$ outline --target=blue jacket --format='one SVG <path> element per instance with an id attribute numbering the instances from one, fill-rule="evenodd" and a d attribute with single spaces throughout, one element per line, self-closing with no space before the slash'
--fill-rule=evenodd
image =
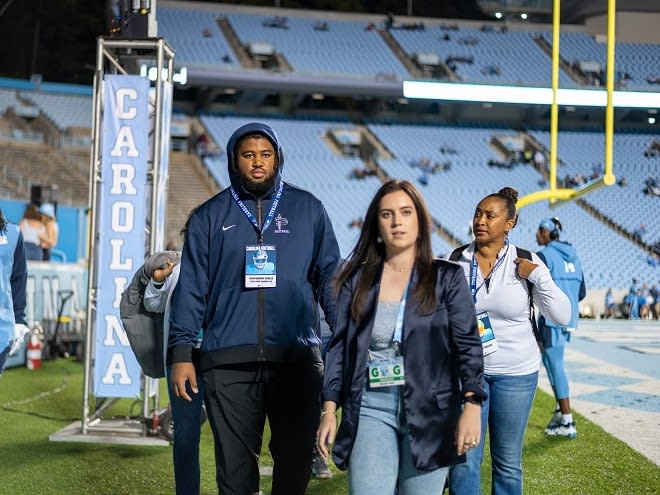
<path id="1" fill-rule="evenodd" d="M 282 195 L 275 212 L 273 221 L 263 234 L 265 244 L 276 245 L 276 288 L 249 289 L 245 287 L 245 267 L 246 245 L 258 244 L 258 233 L 232 196 L 230 188 L 225 189 L 199 207 L 190 219 L 182 254 L 179 280 L 172 299 L 169 345 L 172 350 L 172 362 L 190 362 L 200 328 L 204 334 L 201 349 L 201 370 L 223 365 L 254 362 L 281 362 L 307 359 L 311 348 L 320 357 L 319 303 L 332 326 L 334 322 L 334 297 L 330 280 L 340 259 L 339 249 L 331 223 L 321 202 L 310 193 L 285 182 Z M 227 145 L 228 166 L 232 187 L 254 217 L 264 219 L 272 207 L 274 197 L 280 185 L 284 158 L 275 132 L 264 124 L 252 123 L 239 128 L 231 137 Z M 234 146 L 243 135 L 262 133 L 273 143 L 278 155 L 278 172 L 274 187 L 261 198 L 256 198 L 241 187 L 234 165 Z"/>
<path id="2" fill-rule="evenodd" d="M 586 289 L 581 262 L 577 256 L 575 248 L 570 244 L 566 242 L 556 240 L 550 242 L 540 251 L 537 254 L 550 270 L 553 280 L 557 284 L 570 300 L 571 304 L 571 319 L 567 326 L 570 328 L 576 328 L 579 317 L 579 302 L 586 296 Z M 564 326 L 542 316 L 539 323 L 539 327 L 546 327 L 563 328 Z"/>
<path id="3" fill-rule="evenodd" d="M 26 298 L 27 266 L 22 235 L 18 226 L 8 222 L 0 233 L 0 353 L 8 346 L 14 338 L 15 327 L 16 323 L 26 324 L 25 316 Z"/>
<path id="4" fill-rule="evenodd" d="M 419 314 L 417 303 L 409 297 L 404 314 L 402 352 L 404 360 L 405 382 L 403 393 L 406 420 L 410 432 L 412 457 L 416 469 L 430 470 L 464 461 L 466 457 L 457 455 L 454 440 L 457 422 L 462 410 L 462 388 L 486 399 L 483 387 L 483 354 L 474 305 L 462 268 L 456 263 L 435 259 L 437 307 L 430 314 Z M 333 401 L 343 408 L 340 425 L 333 446 L 333 460 L 339 469 L 347 468 L 358 427 L 362 394 L 367 382 L 368 354 L 380 286 L 380 273 L 365 300 L 365 315 L 359 323 L 350 318 L 350 305 L 359 275 L 355 275 L 341 288 L 337 301 L 336 325 L 327 349 L 323 396 L 323 401 Z M 413 272 L 411 281 L 413 286 L 417 281 L 417 273 Z"/>

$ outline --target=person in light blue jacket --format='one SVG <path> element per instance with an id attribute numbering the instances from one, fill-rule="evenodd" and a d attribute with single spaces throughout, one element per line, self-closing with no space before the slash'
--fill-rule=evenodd
<path id="1" fill-rule="evenodd" d="M 575 249 L 571 244 L 558 240 L 563 227 L 557 217 L 541 221 L 536 236 L 538 244 L 544 247 L 537 254 L 550 270 L 553 279 L 571 301 L 571 317 L 568 325 L 560 325 L 541 313 L 538 326 L 543 338 L 544 349 L 542 360 L 545 367 L 557 401 L 557 407 L 545 431 L 546 435 L 574 438 L 578 435 L 571 411 L 569 396 L 569 386 L 564 366 L 564 346 L 570 339 L 571 333 L 577 326 L 579 315 L 579 302 L 586 296 L 586 290 L 582 266 Z"/>
<path id="2" fill-rule="evenodd" d="M 0 375 L 1 377 L 8 355 L 18 352 L 24 337 L 28 331 L 25 318 L 26 298 L 27 266 L 22 234 L 18 226 L 8 222 L 0 209 Z"/>

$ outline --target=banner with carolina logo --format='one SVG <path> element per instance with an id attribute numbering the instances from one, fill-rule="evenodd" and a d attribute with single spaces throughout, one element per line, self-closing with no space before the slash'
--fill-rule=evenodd
<path id="1" fill-rule="evenodd" d="M 147 213 L 148 130 L 149 120 L 148 112 L 149 80 L 140 76 L 120 75 L 106 75 L 103 84 L 103 121 L 101 161 L 101 183 L 98 191 L 96 232 L 97 240 L 96 259 L 97 275 L 95 283 L 97 302 L 95 325 L 93 394 L 98 397 L 138 397 L 141 389 L 141 369 L 131 349 L 120 319 L 119 306 L 121 294 L 131 279 L 135 270 L 142 264 L 145 257 L 145 221 Z"/>

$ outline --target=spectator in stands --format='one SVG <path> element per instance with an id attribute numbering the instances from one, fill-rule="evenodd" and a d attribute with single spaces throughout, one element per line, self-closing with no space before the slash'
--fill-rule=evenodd
<path id="1" fill-rule="evenodd" d="M 363 219 L 361 218 L 353 218 L 349 224 L 349 228 L 354 229 L 361 229 L 363 225 Z"/>
<path id="2" fill-rule="evenodd" d="M 482 69 L 482 73 L 483 75 L 492 76 L 497 76 L 501 75 L 501 68 L 496 64 L 488 64 Z"/>
<path id="3" fill-rule="evenodd" d="M 349 178 L 358 179 L 363 179 L 367 177 L 374 176 L 377 174 L 374 170 L 367 168 L 354 168 L 351 172 Z"/>
<path id="4" fill-rule="evenodd" d="M 453 155 L 458 154 L 458 153 L 455 147 L 451 145 L 443 144 L 439 149 L 439 151 L 443 154 L 449 154 Z"/>
<path id="5" fill-rule="evenodd" d="M 558 217 L 542 220 L 536 234 L 537 243 L 543 247 L 537 254 L 549 269 L 554 281 L 569 299 L 571 304 L 570 320 L 567 325 L 558 324 L 542 313 L 539 317 L 538 326 L 543 342 L 542 360 L 552 387 L 557 404 L 553 415 L 545 430 L 545 435 L 572 438 L 577 436 L 576 426 L 571 412 L 569 394 L 569 385 L 564 366 L 564 354 L 565 344 L 570 342 L 571 334 L 577 327 L 579 316 L 579 303 L 586 295 L 586 287 L 581 262 L 572 244 L 559 240 L 562 227 Z"/>
<path id="6" fill-rule="evenodd" d="M 644 190 L 645 194 L 652 196 L 660 196 L 660 177 L 649 176 L 645 181 L 645 188 Z"/>
<path id="7" fill-rule="evenodd" d="M 42 203 L 39 209 L 42 217 L 42 220 L 46 228 L 47 236 L 47 240 L 42 244 L 43 250 L 43 260 L 48 262 L 51 258 L 51 250 L 58 244 L 59 228 L 56 218 L 55 206 L 50 203 Z"/>
<path id="8" fill-rule="evenodd" d="M 612 289 L 608 288 L 607 292 L 606 290 L 604 305 L 605 307 L 603 317 L 607 319 L 616 317 L 616 304 Z"/>
<path id="9" fill-rule="evenodd" d="M 0 378 L 3 372 L 8 355 L 17 353 L 28 331 L 25 318 L 26 298 L 27 266 L 23 244 L 23 237 L 18 226 L 8 222 L 0 209 L 0 287 L 2 291 L 0 298 Z"/>
<path id="10" fill-rule="evenodd" d="M 304 495 L 312 469 L 312 443 L 319 421 L 323 365 L 320 348 L 318 308 L 319 303 L 332 328 L 335 321 L 335 296 L 331 286 L 332 277 L 340 261 L 340 253 L 331 223 L 321 202 L 313 194 L 282 181 L 284 155 L 275 131 L 263 123 L 249 123 L 237 129 L 230 138 L 226 148 L 231 186 L 201 205 L 192 215 L 183 247 L 179 280 L 172 298 L 169 346 L 172 358 L 172 386 L 175 394 L 189 401 L 199 392 L 192 356 L 200 327 L 204 333 L 200 356 L 207 412 L 214 437 L 216 457 L 216 479 L 219 493 L 255 494 L 259 492 L 259 457 L 266 418 L 270 423 L 271 437 L 269 446 L 273 459 L 272 495 Z M 269 248 L 269 260 L 277 265 L 276 275 L 247 275 L 248 252 L 266 244 Z"/>
<path id="11" fill-rule="evenodd" d="M 552 279 L 550 271 L 537 255 L 513 246 L 508 239 L 508 232 L 516 226 L 518 218 L 516 207 L 518 192 L 507 187 L 482 199 L 474 210 L 473 221 L 475 241 L 454 251 L 450 256 L 462 266 L 474 300 L 484 343 L 485 391 L 488 395 L 482 406 L 482 438 L 478 448 L 468 451 L 466 463 L 457 465 L 450 469 L 450 492 L 457 495 L 481 494 L 480 473 L 485 435 L 489 433 L 492 468 L 492 494 L 522 495 L 522 454 L 523 440 L 537 385 L 541 358 L 531 319 L 532 300 L 546 317 L 562 325 L 568 325 L 571 314 L 570 301 Z"/>
<path id="12" fill-rule="evenodd" d="M 617 182 L 618 185 L 622 187 L 624 187 L 628 185 L 628 181 L 625 177 L 621 177 Z"/>
<path id="13" fill-rule="evenodd" d="M 633 231 L 632 235 L 635 240 L 639 242 L 643 242 L 643 238 L 644 236 L 647 232 L 647 228 L 645 224 L 646 223 L 642 223 Z"/>
<path id="14" fill-rule="evenodd" d="M 477 37 L 471 36 L 467 36 L 459 39 L 458 43 L 463 45 L 472 46 L 479 44 L 479 40 Z"/>
<path id="15" fill-rule="evenodd" d="M 645 151 L 644 156 L 648 158 L 653 158 L 657 157 L 660 153 L 660 140 L 656 139 L 654 139 L 649 145 Z"/>
<path id="16" fill-rule="evenodd" d="M 206 133 L 201 133 L 198 137 L 196 143 L 196 151 L 199 157 L 203 159 L 207 156 L 209 145 L 209 139 Z"/>
<path id="17" fill-rule="evenodd" d="M 48 245 L 49 239 L 45 224 L 43 223 L 41 214 L 36 204 L 30 203 L 27 207 L 19 224 L 23 239 L 23 244 L 25 251 L 26 259 L 40 261 L 44 259 L 44 247 Z"/>
<path id="18" fill-rule="evenodd" d="M 329 26 L 327 22 L 323 21 L 317 21 L 314 25 L 313 29 L 316 31 L 320 31 L 325 32 L 329 31 Z"/>
<path id="19" fill-rule="evenodd" d="M 516 163 L 512 160 L 504 161 L 500 161 L 492 159 L 488 159 L 488 166 L 493 167 L 508 169 L 512 169 Z"/>
<path id="20" fill-rule="evenodd" d="M 465 452 L 476 447 L 480 438 L 480 405 L 485 396 L 483 388 L 483 358 L 474 311 L 467 284 L 459 266 L 434 258 L 431 245 L 431 217 L 417 188 L 408 181 L 390 180 L 379 189 L 369 205 L 357 245 L 338 275 L 337 324 L 328 346 L 324 384 L 322 417 L 318 432 L 318 449 L 326 457 L 329 444 L 334 443 L 332 454 L 337 467 L 348 470 L 349 493 L 356 495 L 395 494 L 424 495 L 442 492 L 449 466 L 460 461 Z M 341 424 L 338 430 L 336 412 L 342 406 Z"/>
<path id="21" fill-rule="evenodd" d="M 202 31 L 203 37 L 206 38 L 212 37 L 212 33 L 211 32 L 208 28 L 204 28 Z"/>
<path id="22" fill-rule="evenodd" d="M 533 157 L 533 161 L 535 166 L 537 170 L 541 171 L 545 171 L 545 167 L 546 163 L 545 155 L 542 150 L 537 149 L 534 153 Z"/>
<path id="23" fill-rule="evenodd" d="M 267 19 L 262 22 L 262 25 L 265 27 L 275 28 L 287 30 L 289 29 L 287 17 L 275 16 L 273 18 Z"/>
<path id="24" fill-rule="evenodd" d="M 384 24 L 386 30 L 389 31 L 389 30 L 394 28 L 395 21 L 394 16 L 392 12 L 388 11 L 386 15 L 386 18 Z"/>

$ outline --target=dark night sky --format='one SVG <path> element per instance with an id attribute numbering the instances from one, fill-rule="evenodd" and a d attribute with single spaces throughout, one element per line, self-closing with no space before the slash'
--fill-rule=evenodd
<path id="1" fill-rule="evenodd" d="M 107 34 L 105 15 L 107 3 L 102 0 L 0 0 L 0 76 L 29 79 L 32 74 L 42 74 L 44 81 L 92 84 L 97 36 Z M 280 7 L 376 13 L 392 12 L 397 15 L 406 15 L 408 2 L 404 0 L 280 0 Z M 425 17 L 464 18 L 482 18 L 475 0 L 412 0 L 413 15 Z M 248 5 L 275 6 L 274 1 L 226 1 L 221 3 Z"/>

